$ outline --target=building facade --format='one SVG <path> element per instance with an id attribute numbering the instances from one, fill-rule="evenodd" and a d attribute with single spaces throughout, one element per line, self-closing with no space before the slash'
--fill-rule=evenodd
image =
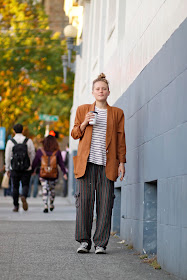
<path id="1" fill-rule="evenodd" d="M 182 279 L 187 279 L 187 160 L 187 112 L 186 108 L 187 100 L 187 10 L 187 0 L 182 0 L 103 0 L 77 1 L 83 8 L 83 24 L 81 37 L 82 43 L 82 55 L 76 57 L 76 63 L 74 97 L 70 123 L 70 132 L 73 126 L 76 110 L 79 105 L 93 102 L 92 92 L 92 81 L 103 71 L 110 83 L 110 96 L 108 100 L 109 104 L 123 109 L 125 116 L 125 125 L 127 149 L 127 157 L 125 181 L 115 183 L 115 189 L 116 199 L 114 205 L 112 221 L 112 230 L 116 232 L 140 253 L 157 254 L 157 259 L 162 268 Z M 71 199 L 75 191 L 75 182 L 73 174 L 73 163 L 72 159 L 75 154 L 79 143 L 70 137 L 69 141 L 70 145 L 69 195 Z"/>
<path id="2" fill-rule="evenodd" d="M 52 0 L 54 1 L 48 0 L 42 0 L 42 2 L 44 6 L 46 14 L 49 16 L 49 26 L 51 30 L 55 33 L 56 32 L 58 32 L 62 34 L 62 38 L 64 36 L 63 31 L 64 27 L 69 23 L 69 19 L 68 18 L 65 14 L 64 9 L 64 0 Z"/>

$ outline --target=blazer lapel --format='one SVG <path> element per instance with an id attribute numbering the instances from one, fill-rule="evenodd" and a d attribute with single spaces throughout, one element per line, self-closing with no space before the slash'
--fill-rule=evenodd
<path id="1" fill-rule="evenodd" d="M 95 106 L 96 102 L 94 102 L 94 103 L 90 105 L 90 110 L 88 111 L 95 111 Z"/>
<path id="2" fill-rule="evenodd" d="M 92 134 L 93 129 L 93 125 L 88 125 L 86 128 L 86 133 L 85 131 L 86 135 L 87 141 L 89 145 L 90 148 L 91 144 Z M 94 111 L 95 109 L 95 103 L 97 102 L 95 102 L 89 106 L 88 109 L 88 113 L 90 111 Z"/>
<path id="3" fill-rule="evenodd" d="M 106 139 L 106 150 L 107 150 L 110 143 L 113 131 L 113 120 L 112 109 L 107 103 L 107 124 Z"/>

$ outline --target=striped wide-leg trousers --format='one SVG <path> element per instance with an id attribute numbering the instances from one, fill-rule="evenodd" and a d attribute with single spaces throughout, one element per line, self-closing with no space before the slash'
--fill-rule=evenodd
<path id="1" fill-rule="evenodd" d="M 76 222 L 75 237 L 76 241 L 81 242 L 87 242 L 91 248 L 91 235 L 93 219 L 95 196 L 96 192 L 96 229 L 93 237 L 93 241 L 95 246 L 106 247 L 108 243 L 110 235 L 112 210 L 114 201 L 114 182 L 110 180 L 106 177 L 105 170 L 105 166 L 97 165 L 92 163 L 88 163 L 86 170 L 85 175 L 77 180 L 77 190 L 75 195 L 76 201 Z"/>

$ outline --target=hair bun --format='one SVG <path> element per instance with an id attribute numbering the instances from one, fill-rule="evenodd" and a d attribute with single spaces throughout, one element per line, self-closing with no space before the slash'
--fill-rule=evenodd
<path id="1" fill-rule="evenodd" d="M 98 78 L 105 79 L 106 77 L 104 73 L 101 73 L 98 77 Z"/>
<path id="2" fill-rule="evenodd" d="M 94 89 L 94 85 L 95 83 L 100 81 L 106 83 L 109 91 L 109 83 L 106 79 L 106 77 L 104 73 L 101 73 L 98 77 L 98 78 L 93 81 L 92 89 Z"/>

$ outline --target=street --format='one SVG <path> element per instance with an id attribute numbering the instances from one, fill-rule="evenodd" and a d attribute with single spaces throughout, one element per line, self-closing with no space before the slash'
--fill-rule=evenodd
<path id="1" fill-rule="evenodd" d="M 4 197 L 1 190 L 0 203 L 0 280 L 48 280 L 96 279 L 101 280 L 105 279 L 142 280 L 174 280 L 178 279 L 162 270 L 157 270 L 142 261 L 137 253 L 124 245 L 118 236 L 111 236 L 106 255 L 95 255 L 93 246 L 89 254 L 77 254 L 76 251 L 78 244 L 74 239 L 75 213 L 75 207 L 69 202 L 68 198 L 57 197 L 54 211 L 47 214 L 43 212 L 43 205 L 41 197 L 33 198 L 28 198 L 29 208 L 28 212 L 24 212 L 21 206 L 19 213 L 12 213 L 12 201 L 11 197 Z"/>

